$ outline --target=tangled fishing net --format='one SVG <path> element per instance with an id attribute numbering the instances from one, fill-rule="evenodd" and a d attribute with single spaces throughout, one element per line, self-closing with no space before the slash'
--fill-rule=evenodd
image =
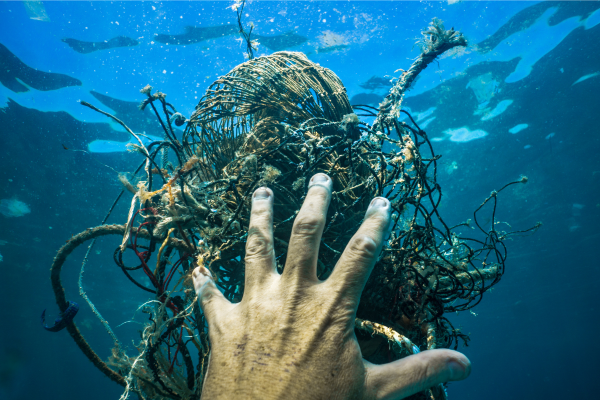
<path id="1" fill-rule="evenodd" d="M 83 242 L 111 234 L 123 238 L 113 254 L 115 262 L 129 280 L 152 298 L 141 309 L 150 316 L 134 355 L 128 355 L 111 328 L 81 288 L 87 254 L 80 273 L 80 292 L 115 341 L 112 357 L 104 363 L 91 348 L 73 322 L 66 326 L 76 343 L 100 370 L 126 388 L 122 399 L 135 392 L 142 399 L 199 399 L 210 350 L 206 321 L 198 307 L 190 273 L 197 264 L 208 268 L 226 297 L 234 302 L 240 301 L 244 291 L 244 249 L 248 230 L 252 191 L 266 185 L 275 192 L 274 219 L 275 252 L 279 271 L 283 269 L 293 221 L 301 206 L 311 176 L 321 171 L 333 179 L 333 192 L 318 261 L 318 278 L 326 280 L 349 240 L 361 223 L 365 211 L 373 196 L 386 196 L 392 204 L 394 222 L 391 237 L 385 246 L 362 295 L 354 328 L 366 358 L 374 362 L 386 362 L 426 349 L 457 346 L 461 338 L 466 344 L 467 336 L 454 328 L 445 315 L 452 312 L 469 310 L 480 302 L 483 294 L 502 278 L 507 254 L 503 242 L 511 233 L 497 231 L 494 219 L 488 232 L 478 223 L 478 212 L 489 202 L 494 212 L 498 193 L 509 185 L 526 181 L 526 177 L 507 185 L 483 201 L 472 221 L 481 234 L 479 239 L 466 239 L 458 231 L 469 223 L 448 227 L 437 211 L 443 194 L 437 182 L 438 159 L 425 132 L 409 117 L 410 123 L 400 122 L 403 95 L 420 72 L 443 51 L 467 44 L 459 32 L 445 29 L 436 19 L 423 34 L 421 56 L 397 80 L 379 110 L 368 106 L 351 107 L 343 84 L 333 72 L 314 63 L 300 53 L 282 52 L 246 61 L 212 84 L 187 121 L 167 100 L 164 94 L 147 87 L 141 91 L 147 96 L 140 107 L 152 107 L 165 133 L 165 139 L 145 146 L 137 134 L 126 128 L 139 141 L 130 149 L 143 155 L 142 176 L 134 185 L 125 176 L 120 177 L 127 191 L 134 194 L 125 225 L 100 225 L 73 237 L 57 254 L 52 269 L 52 282 L 61 312 L 68 306 L 59 276 L 66 257 Z M 415 395 L 414 398 L 446 398 L 443 386 Z M 124 265 L 123 252 L 134 252 L 139 262 L 138 266 Z M 145 287 L 135 276 L 141 269 L 153 286 Z M 178 141 L 173 125 L 186 127 Z M 177 156 L 174 164 L 167 161 L 167 153 Z M 371 117 L 372 124 L 363 123 L 359 117 Z"/>

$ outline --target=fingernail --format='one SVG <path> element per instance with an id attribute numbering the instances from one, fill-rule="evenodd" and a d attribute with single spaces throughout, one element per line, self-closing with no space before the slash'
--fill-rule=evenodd
<path id="1" fill-rule="evenodd" d="M 326 174 L 321 173 L 314 175 L 311 179 L 310 184 L 324 184 L 328 182 L 329 181 L 329 177 Z"/>
<path id="2" fill-rule="evenodd" d="M 198 269 L 199 272 L 205 276 L 211 278 L 212 280 L 212 275 L 210 271 L 210 270 L 203 266 L 200 266 Z"/>
<path id="3" fill-rule="evenodd" d="M 458 380 L 466 378 L 468 376 L 467 369 L 468 371 L 467 365 L 466 365 L 459 361 L 458 361 L 453 360 L 448 362 L 448 368 L 450 372 L 451 378 L 453 380 Z"/>
<path id="4" fill-rule="evenodd" d="M 256 200 L 260 200 L 269 198 L 270 195 L 268 190 L 264 187 L 259 187 L 254 193 L 253 198 Z"/>
<path id="5" fill-rule="evenodd" d="M 386 199 L 382 197 L 376 197 L 378 198 L 374 198 L 370 204 L 369 208 L 385 208 L 389 205 L 389 201 Z"/>

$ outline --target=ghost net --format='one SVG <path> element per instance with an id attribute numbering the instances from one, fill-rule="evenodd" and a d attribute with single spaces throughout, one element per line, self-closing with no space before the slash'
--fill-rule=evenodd
<path id="1" fill-rule="evenodd" d="M 82 293 L 115 341 L 115 348 L 107 364 L 89 346 L 73 322 L 66 326 L 80 348 L 101 371 L 126 388 L 123 398 L 134 392 L 142 399 L 199 399 L 210 350 L 207 324 L 197 304 L 190 273 L 197 264 L 208 268 L 228 300 L 239 302 L 244 292 L 244 249 L 248 230 L 252 191 L 266 185 L 275 193 L 274 220 L 275 250 L 278 270 L 283 271 L 293 221 L 303 202 L 311 176 L 322 171 L 333 179 L 333 192 L 318 261 L 318 278 L 327 279 L 350 238 L 360 225 L 365 211 L 373 196 L 386 196 L 392 203 L 394 221 L 391 234 L 362 294 L 354 329 L 366 359 L 375 362 L 388 362 L 425 349 L 456 346 L 460 338 L 466 343 L 468 337 L 452 326 L 445 313 L 468 310 L 480 302 L 483 294 L 502 278 L 507 253 L 502 241 L 512 234 L 495 230 L 495 208 L 498 192 L 527 178 L 510 183 L 484 201 L 473 217 L 483 239 L 466 239 L 456 232 L 465 223 L 449 228 L 437 211 L 443 194 L 437 180 L 438 158 L 426 134 L 401 107 L 403 94 L 422 70 L 445 50 L 467 44 L 459 32 L 445 29 L 438 19 L 423 33 L 422 52 L 410 69 L 402 74 L 378 110 L 367 106 L 351 107 L 343 84 L 333 72 L 314 63 L 300 53 L 281 52 L 247 61 L 211 85 L 188 121 L 167 102 L 164 94 L 146 87 L 142 91 L 147 97 L 140 107 L 152 107 L 165 133 L 165 140 L 146 145 L 132 132 L 139 142 L 131 148 L 144 156 L 145 179 L 137 182 L 136 188 L 123 177 L 124 186 L 134 195 L 125 225 L 102 225 L 75 236 L 60 249 L 52 267 L 52 282 L 60 309 L 64 311 L 68 305 L 60 279 L 60 270 L 67 256 L 81 243 L 105 235 L 118 235 L 124 238 L 113 254 L 116 263 L 136 286 L 152 294 L 152 299 L 141 308 L 150 318 L 143 330 L 135 357 L 128 356 L 109 326 L 81 289 Z M 491 230 L 487 231 L 478 224 L 478 213 L 486 203 L 493 203 Z M 414 395 L 414 399 L 447 397 L 442 386 Z M 132 276 L 131 270 L 143 270 L 153 287 L 145 287 Z M 140 261 L 138 266 L 125 266 L 123 252 L 132 250 Z M 165 162 L 167 149 L 176 155 L 177 165 Z M 172 125 L 185 125 L 185 129 L 179 141 Z M 371 124 L 362 122 L 354 110 L 375 121 Z M 400 112 L 408 115 L 411 125 L 399 121 Z"/>

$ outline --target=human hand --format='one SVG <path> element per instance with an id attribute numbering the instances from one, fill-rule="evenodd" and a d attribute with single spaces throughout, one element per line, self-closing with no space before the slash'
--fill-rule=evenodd
<path id="1" fill-rule="evenodd" d="M 387 199 L 375 198 L 369 206 L 363 223 L 348 245 L 328 279 L 320 282 L 316 274 L 318 251 L 332 191 L 332 181 L 326 174 L 316 174 L 311 180 L 306 198 L 293 226 L 285 268 L 281 275 L 277 272 L 273 241 L 273 191 L 261 187 L 254 192 L 245 256 L 245 287 L 241 303 L 231 304 L 216 286 L 208 269 L 200 266 L 193 271 L 194 286 L 202 309 L 208 322 L 211 347 L 210 361 L 202 392 L 203 399 L 400 399 L 444 382 L 466 379 L 470 372 L 470 362 L 463 354 L 449 350 L 429 350 L 383 365 L 374 365 L 362 359 L 360 348 L 354 333 L 354 321 L 361 293 L 383 245 L 391 219 L 391 206 Z"/>

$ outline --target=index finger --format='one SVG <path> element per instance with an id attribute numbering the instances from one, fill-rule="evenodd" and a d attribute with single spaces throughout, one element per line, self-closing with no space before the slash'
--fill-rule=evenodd
<path id="1" fill-rule="evenodd" d="M 253 195 L 251 212 L 245 251 L 245 293 L 260 291 L 260 286 L 271 278 L 277 275 L 276 270 L 273 233 L 273 205 L 274 195 L 271 189 L 263 187 L 257 189 Z"/>

